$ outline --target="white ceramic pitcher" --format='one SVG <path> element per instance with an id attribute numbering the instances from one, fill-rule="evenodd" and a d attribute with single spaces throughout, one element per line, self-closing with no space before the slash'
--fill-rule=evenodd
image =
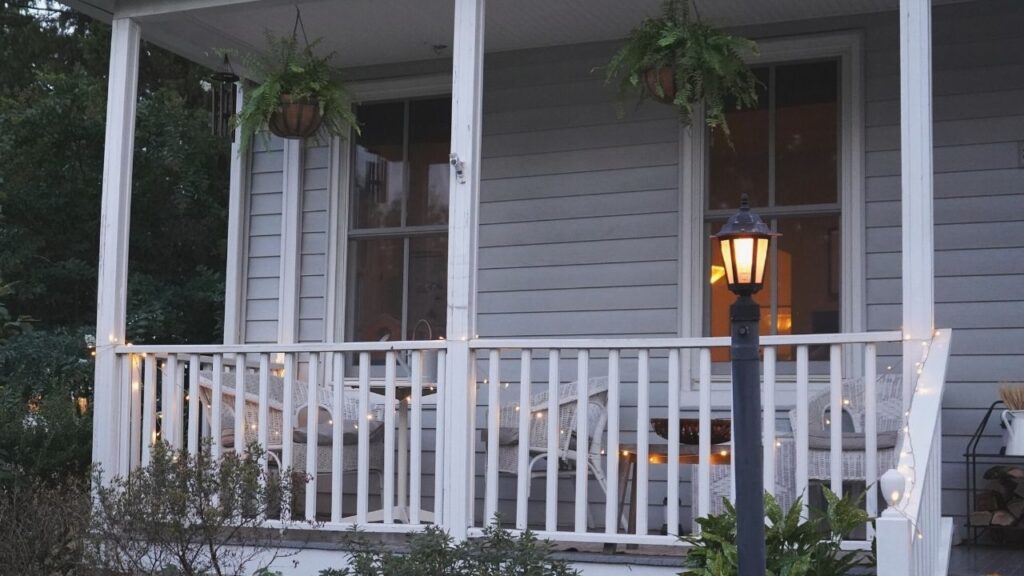
<path id="1" fill-rule="evenodd" d="M 1006 455 L 1024 455 L 1024 410 L 1004 410 L 1001 415 L 1002 420 L 1006 428 Z"/>

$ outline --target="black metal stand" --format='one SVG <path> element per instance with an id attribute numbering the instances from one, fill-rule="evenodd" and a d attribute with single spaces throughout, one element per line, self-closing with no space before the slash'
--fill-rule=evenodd
<path id="1" fill-rule="evenodd" d="M 979 445 L 991 418 L 998 408 L 1006 409 L 1005 404 L 1000 400 L 996 400 L 988 409 L 968 443 L 964 456 L 966 460 L 967 516 L 966 527 L 971 538 L 973 544 L 978 545 L 982 536 L 992 528 L 998 528 L 1002 531 L 1015 533 L 1024 537 L 1024 526 L 975 526 L 971 524 L 970 517 L 975 508 L 978 491 L 978 459 L 980 458 L 991 461 L 982 464 L 996 465 L 999 461 L 1004 460 L 1024 462 L 1024 455 L 1005 455 L 1005 448 L 1000 448 L 998 452 L 979 452 Z"/>
<path id="2" fill-rule="evenodd" d="M 732 372 L 733 428 L 732 434 L 735 469 L 738 559 L 740 576 L 764 576 L 766 569 L 762 440 L 761 435 L 761 408 L 759 363 L 759 336 L 760 306 L 748 295 L 742 295 L 731 305 L 732 337 L 731 350 Z"/>

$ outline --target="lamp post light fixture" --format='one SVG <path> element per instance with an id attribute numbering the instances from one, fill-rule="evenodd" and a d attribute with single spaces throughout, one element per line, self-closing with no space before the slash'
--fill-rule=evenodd
<path id="1" fill-rule="evenodd" d="M 729 290 L 738 296 L 730 308 L 733 416 L 732 435 L 736 498 L 738 562 L 739 576 L 764 576 L 766 568 L 763 461 L 763 450 L 761 434 L 761 408 L 759 346 L 760 306 L 751 296 L 762 288 L 770 243 L 775 234 L 756 214 L 750 212 L 748 197 L 744 193 L 739 211 L 729 219 L 715 237 L 719 242 Z"/>

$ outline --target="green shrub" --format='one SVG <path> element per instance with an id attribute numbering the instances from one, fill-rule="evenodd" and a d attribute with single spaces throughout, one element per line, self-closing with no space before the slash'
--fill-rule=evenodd
<path id="1" fill-rule="evenodd" d="M 380 545 L 373 546 L 359 534 L 352 538 L 353 550 L 349 568 L 320 571 L 320 576 L 571 576 L 579 574 L 564 562 L 550 558 L 552 547 L 549 542 L 538 540 L 532 532 L 527 531 L 517 536 L 506 530 L 493 526 L 484 529 L 484 537 L 455 544 L 450 536 L 440 528 L 430 527 L 410 538 L 408 553 L 391 552 Z"/>
<path id="2" fill-rule="evenodd" d="M 859 502 L 847 497 L 839 498 L 825 486 L 824 493 L 828 504 L 825 511 L 812 510 L 812 517 L 806 522 L 801 520 L 802 500 L 798 499 L 785 513 L 772 495 L 765 494 L 766 532 L 767 576 L 842 576 L 849 573 L 858 563 L 858 555 L 841 552 L 840 545 L 845 535 L 868 522 L 868 515 L 859 506 Z M 738 573 L 738 552 L 736 542 L 736 510 L 728 500 L 723 500 L 726 510 L 722 514 L 696 519 L 702 530 L 698 535 L 684 536 L 683 540 L 693 545 L 684 562 L 686 569 L 680 576 L 730 576 Z"/>
<path id="3" fill-rule="evenodd" d="M 82 576 L 93 573 L 83 564 L 83 554 L 90 507 L 88 483 L 80 480 L 67 480 L 62 483 L 44 483 L 36 479 L 23 476 L 0 485 L 0 569 L 0 573 L 24 576 Z"/>

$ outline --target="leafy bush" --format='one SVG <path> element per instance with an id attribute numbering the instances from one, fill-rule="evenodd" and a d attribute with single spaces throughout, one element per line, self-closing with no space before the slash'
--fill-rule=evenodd
<path id="1" fill-rule="evenodd" d="M 279 514 L 282 499 L 291 495 L 291 474 L 283 474 L 283 481 L 264 471 L 261 461 L 265 456 L 254 443 L 241 456 L 229 451 L 219 462 L 209 457 L 209 443 L 195 457 L 184 451 L 175 451 L 162 441 L 154 447 L 149 465 L 104 483 L 99 472 L 95 479 L 96 493 L 91 525 L 90 562 L 119 574 L 155 574 L 169 571 L 188 575 L 209 574 L 240 574 L 255 570 L 265 570 L 278 556 L 284 531 L 261 529 L 264 520 Z"/>
<path id="2" fill-rule="evenodd" d="M 90 411 L 80 412 L 77 398 L 91 399 L 94 365 L 82 331 L 58 331 L 29 330 L 12 337 L 0 350 L 0 484 L 19 477 L 52 484 L 61 484 L 70 478 L 81 481 L 87 480 L 91 459 L 92 415 Z"/>
<path id="3" fill-rule="evenodd" d="M 350 568 L 321 571 L 320 576 L 570 576 L 579 574 L 564 562 L 549 558 L 552 548 L 550 542 L 538 540 L 530 530 L 516 536 L 507 530 L 492 526 L 484 529 L 484 537 L 455 544 L 449 535 L 438 527 L 428 527 L 424 532 L 411 536 L 408 553 L 397 553 L 386 550 L 381 545 L 371 546 L 358 533 L 352 540 L 355 551 L 351 554 Z"/>
<path id="4" fill-rule="evenodd" d="M 751 107 L 756 104 L 758 81 L 743 59 L 743 53 L 756 53 L 756 46 L 751 40 L 726 34 L 700 21 L 691 19 L 687 0 L 666 0 L 661 17 L 644 19 L 638 27 L 632 30 L 624 46 L 613 56 L 606 69 L 606 82 L 618 81 L 620 98 L 631 92 L 637 92 L 641 98 L 650 97 L 665 98 L 663 93 L 653 94 L 644 79 L 648 70 L 669 67 L 673 68 L 676 92 L 673 103 L 677 107 L 681 124 L 690 125 L 696 106 L 703 103 L 705 107 L 704 120 L 709 127 L 721 127 L 728 134 L 725 112 L 730 100 L 738 107 Z M 655 90 L 662 91 L 659 85 Z"/>
<path id="5" fill-rule="evenodd" d="M 859 508 L 859 502 L 846 497 L 839 498 L 825 486 L 824 491 L 828 507 L 824 512 L 812 510 L 812 516 L 806 523 L 801 520 L 802 500 L 798 499 L 785 513 L 771 494 L 765 494 L 765 512 L 769 522 L 766 529 L 767 576 L 842 576 L 849 573 L 858 563 L 857 555 L 844 553 L 839 548 L 845 535 L 868 522 L 868 514 Z M 694 546 L 685 557 L 686 570 L 680 576 L 730 576 L 738 573 L 738 552 L 736 542 L 736 510 L 728 500 L 723 500 L 726 510 L 721 514 L 697 519 L 702 533 L 681 538 Z"/>
<path id="6" fill-rule="evenodd" d="M 46 484 L 30 478 L 22 477 L 14 481 L 5 482 L 0 488 L 0 548 L 0 572 L 25 576 L 85 575 L 93 573 L 83 563 L 83 553 L 90 508 L 88 482 L 72 480 L 59 484 Z"/>

